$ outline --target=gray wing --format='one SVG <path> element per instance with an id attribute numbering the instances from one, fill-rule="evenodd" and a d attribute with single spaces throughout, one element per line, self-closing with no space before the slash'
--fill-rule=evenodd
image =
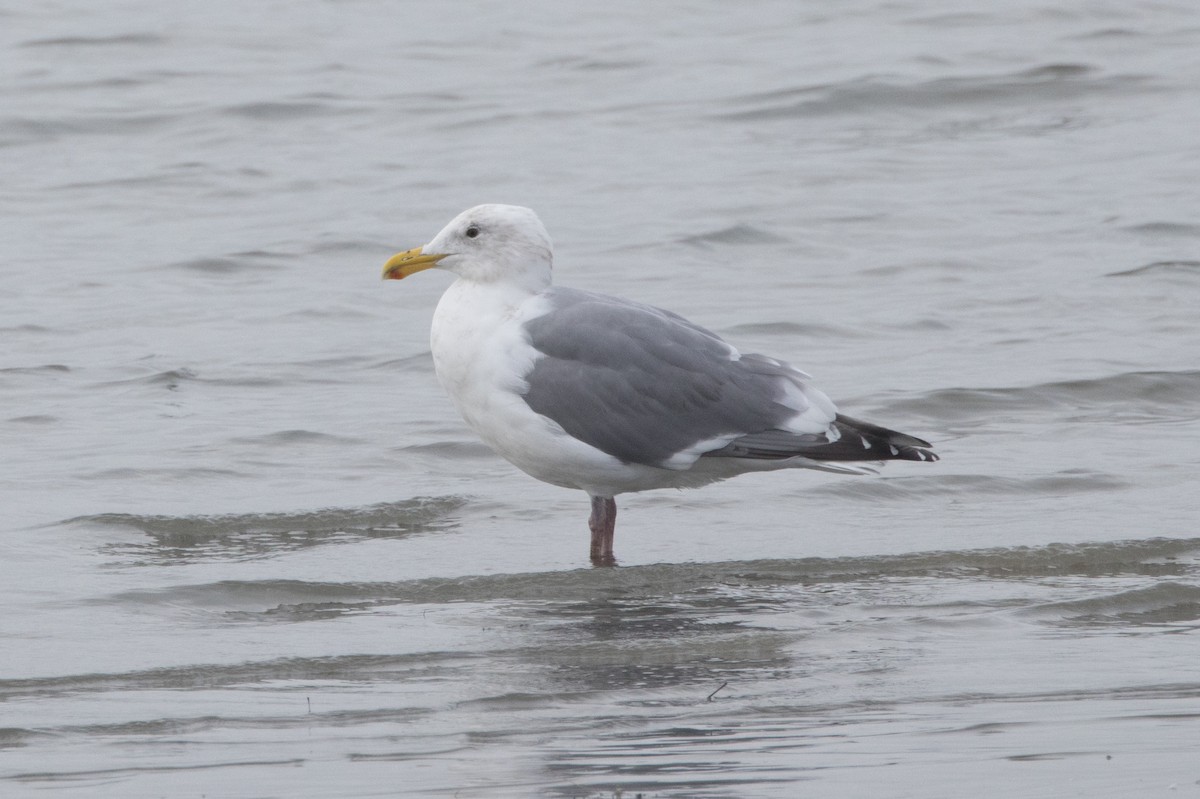
<path id="1" fill-rule="evenodd" d="M 806 375 L 776 360 L 757 355 L 740 355 L 714 334 L 667 311 L 603 295 L 568 289 L 550 291 L 551 311 L 526 323 L 528 340 L 541 355 L 525 378 L 529 386 L 523 398 L 531 408 L 560 424 L 568 434 L 627 463 L 684 468 L 704 452 L 695 452 L 682 463 L 670 459 L 705 442 L 712 442 L 711 454 L 750 458 L 779 457 L 787 439 L 792 448 L 788 457 L 799 454 L 796 446 L 815 447 L 832 443 L 824 434 L 834 420 L 836 411 L 828 398 L 805 383 Z M 751 447 L 722 451 L 742 436 L 761 436 L 769 433 L 769 452 Z M 886 458 L 875 452 L 869 459 Z"/>

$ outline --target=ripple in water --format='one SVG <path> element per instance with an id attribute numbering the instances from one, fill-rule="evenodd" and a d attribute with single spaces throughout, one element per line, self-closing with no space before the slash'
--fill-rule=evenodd
<path id="1" fill-rule="evenodd" d="M 111 544 L 104 551 L 128 565 L 164 565 L 205 561 L 234 560 L 269 557 L 298 550 L 371 538 L 393 538 L 450 529 L 456 526 L 455 513 L 467 501 L 459 497 L 429 497 L 373 505 L 362 508 L 334 508 L 292 513 L 259 513 L 209 516 L 171 516 L 110 513 L 68 519 L 65 524 L 136 529 L 146 534 L 146 542 Z"/>

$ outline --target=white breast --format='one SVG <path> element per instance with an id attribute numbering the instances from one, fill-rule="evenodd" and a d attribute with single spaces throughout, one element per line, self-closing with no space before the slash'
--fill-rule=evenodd
<path id="1" fill-rule="evenodd" d="M 569 436 L 557 423 L 531 410 L 523 398 L 527 385 L 524 378 L 540 355 L 529 343 L 522 325 L 550 310 L 546 298 L 507 286 L 458 280 L 445 292 L 433 316 L 431 344 L 437 377 L 467 423 L 496 452 L 533 477 L 557 485 L 610 494 L 609 482 L 614 479 L 624 483 L 629 469 L 614 458 Z"/>

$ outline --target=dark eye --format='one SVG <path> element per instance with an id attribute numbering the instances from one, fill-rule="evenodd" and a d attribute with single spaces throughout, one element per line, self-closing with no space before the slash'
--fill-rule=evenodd
<path id="1" fill-rule="evenodd" d="M 476 238 L 480 233 L 480 229 L 476 226 L 472 225 L 465 230 L 465 235 L 469 238 Z"/>

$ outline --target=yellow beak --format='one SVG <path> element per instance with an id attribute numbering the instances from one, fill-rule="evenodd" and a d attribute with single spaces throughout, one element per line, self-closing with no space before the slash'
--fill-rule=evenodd
<path id="1" fill-rule="evenodd" d="M 398 253 L 390 258 L 384 266 L 382 275 L 383 279 L 402 279 L 418 272 L 434 267 L 439 260 L 445 258 L 448 254 L 423 253 L 421 246 L 406 251 Z"/>

